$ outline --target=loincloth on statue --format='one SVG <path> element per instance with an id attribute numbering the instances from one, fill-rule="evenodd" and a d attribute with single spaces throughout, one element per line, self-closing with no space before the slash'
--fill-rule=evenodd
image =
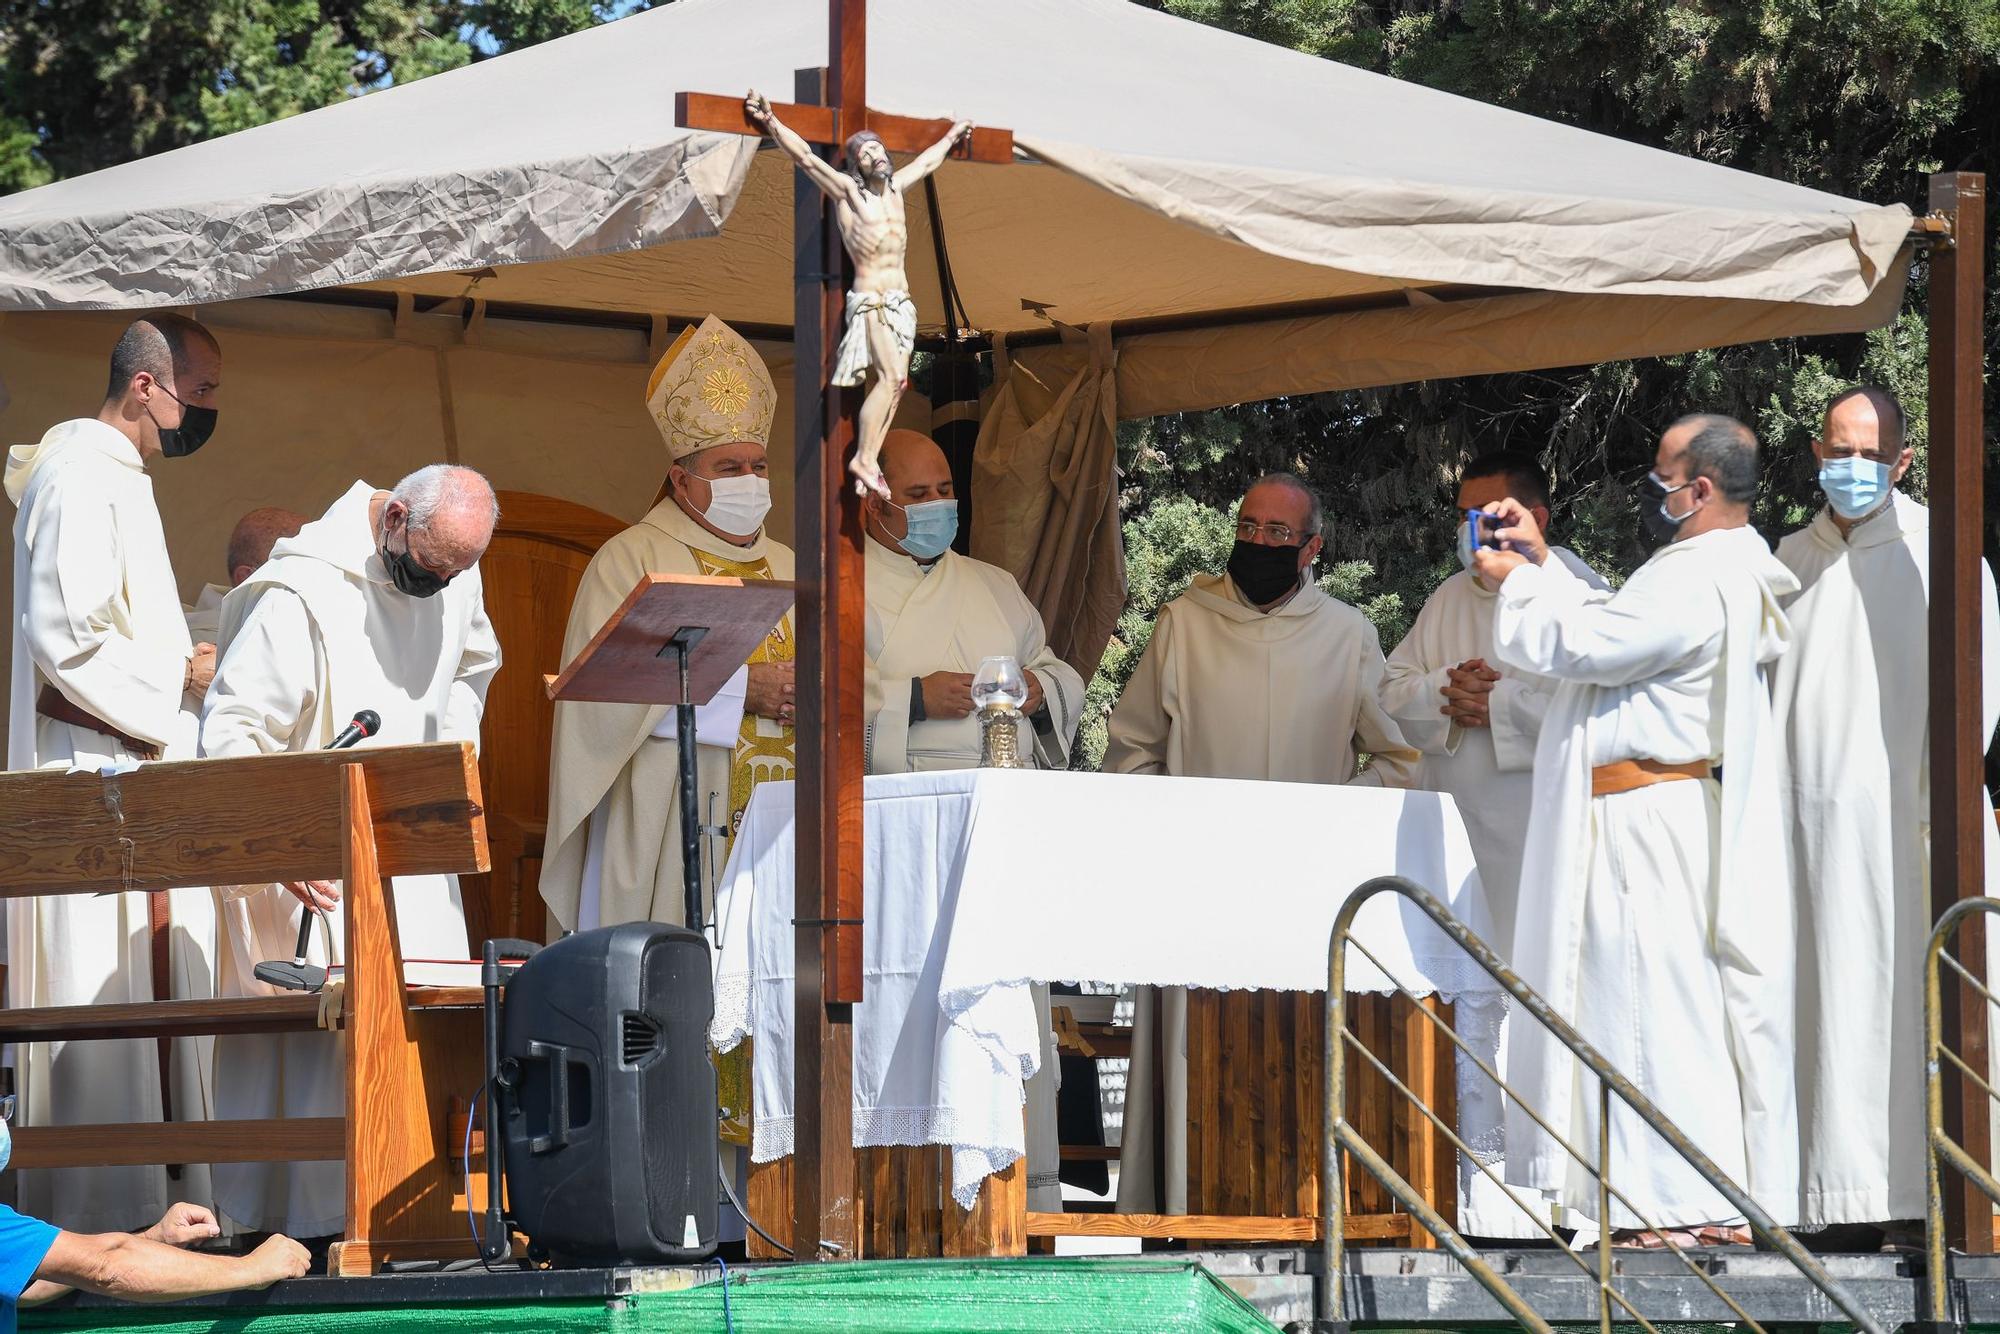
<path id="1" fill-rule="evenodd" d="M 861 384 L 870 362 L 867 322 L 871 317 L 881 319 L 891 331 L 901 352 L 906 356 L 913 351 L 917 326 L 917 310 L 910 293 L 899 288 L 878 292 L 854 290 L 847 293 L 845 305 L 845 331 L 839 346 L 831 383 L 841 387 Z"/>

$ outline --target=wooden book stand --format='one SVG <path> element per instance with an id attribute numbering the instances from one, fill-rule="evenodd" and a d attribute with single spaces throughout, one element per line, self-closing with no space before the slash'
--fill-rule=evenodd
<path id="1" fill-rule="evenodd" d="M 470 743 L 437 744 L 151 764 L 120 776 L 42 771 L 0 773 L 0 810 L 7 812 L 8 837 L 0 847 L 0 897 L 111 892 L 338 878 L 344 882 L 346 1116 L 328 1118 L 19 1128 L 15 1133 L 14 1165 L 32 1168 L 233 1162 L 345 1160 L 348 1230 L 329 1256 L 329 1273 L 370 1274 L 384 1261 L 475 1257 L 447 1139 L 450 1098 L 476 1089 L 484 1078 L 478 988 L 405 988 L 390 876 L 485 872 L 489 862 L 476 761 Z M 319 1000 L 309 995 L 0 1010 L 0 1043 L 315 1031 Z M 483 1174 L 471 1174 L 472 1207 L 484 1207 Z"/>

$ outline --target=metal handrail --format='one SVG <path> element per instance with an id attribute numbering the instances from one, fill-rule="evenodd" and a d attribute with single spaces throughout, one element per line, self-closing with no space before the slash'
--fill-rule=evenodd
<path id="1" fill-rule="evenodd" d="M 1347 1031 L 1345 1017 L 1346 946 L 1351 946 L 1375 963 L 1403 994 L 1416 1001 L 1418 995 L 1399 981 L 1352 934 L 1353 923 L 1366 902 L 1382 893 L 1397 893 L 1418 907 L 1511 997 L 1599 1079 L 1598 1156 L 1596 1168 L 1561 1135 L 1556 1142 L 1597 1177 L 1599 1225 L 1597 1281 L 1601 1330 L 1609 1334 L 1614 1302 L 1650 1331 L 1653 1326 L 1612 1286 L 1610 1199 L 1617 1198 L 1653 1231 L 1660 1232 L 1608 1179 L 1610 1099 L 1614 1093 L 1741 1214 L 1758 1237 L 1784 1257 L 1865 1334 L 1885 1334 L 1873 1315 L 1638 1090 L 1431 893 L 1401 876 L 1375 877 L 1351 892 L 1337 916 L 1329 945 L 1325 1066 L 1325 1119 L 1321 1170 L 1323 1280 L 1316 1299 L 1316 1324 L 1323 1330 L 1345 1329 L 1348 1320 L 1344 1273 L 1343 1153 L 1352 1155 L 1522 1327 L 1538 1334 L 1552 1334 L 1550 1325 L 1367 1142 L 1345 1116 L 1345 1048 L 1353 1044 L 1440 1128 L 1443 1121 Z M 1663 1236 L 1668 1248 L 1748 1326 L 1762 1330 L 1679 1246 Z M 1478 1067 L 1550 1134 L 1546 1121 L 1487 1064 Z M 1427 1007 L 1417 1009 L 1470 1055 L 1462 1040 Z M 1564 1245 L 1560 1249 L 1581 1264 L 1581 1258 Z"/>
<path id="2" fill-rule="evenodd" d="M 1924 1006 L 1925 1036 L 1926 1194 L 1926 1287 L 1929 1320 L 1941 1325 L 1949 1322 L 1948 1241 L 1944 1216 L 1942 1167 L 1948 1163 L 1996 1204 L 2000 1206 L 2000 1182 L 1944 1129 L 1943 1061 L 1949 1061 L 1991 1101 L 2000 1101 L 2000 1096 L 1988 1081 L 1989 1072 L 1975 1072 L 1961 1056 L 1943 1044 L 1940 963 L 1948 964 L 1959 975 L 1962 983 L 1989 1007 L 2000 1010 L 2000 999 L 1956 958 L 1946 952 L 1947 942 L 1968 917 L 1977 912 L 2000 914 L 2000 898 L 1976 897 L 1959 901 L 1942 914 L 1930 933 L 1926 950 Z"/>

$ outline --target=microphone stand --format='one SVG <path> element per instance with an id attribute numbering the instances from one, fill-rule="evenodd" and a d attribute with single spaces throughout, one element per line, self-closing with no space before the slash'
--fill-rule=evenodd
<path id="1" fill-rule="evenodd" d="M 690 931 L 703 931 L 703 917 L 700 853 L 701 827 L 696 790 L 698 782 L 696 723 L 696 708 L 691 699 L 689 656 L 692 650 L 708 633 L 707 627 L 684 626 L 677 630 L 660 650 L 659 657 L 674 655 L 680 690 L 676 713 L 676 737 L 678 746 L 680 839 L 682 851 L 685 925 Z"/>

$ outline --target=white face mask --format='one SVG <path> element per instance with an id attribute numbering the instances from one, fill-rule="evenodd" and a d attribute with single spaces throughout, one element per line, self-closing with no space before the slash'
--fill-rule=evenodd
<path id="1" fill-rule="evenodd" d="M 751 474 L 706 480 L 711 489 L 711 502 L 702 515 L 709 524 L 720 532 L 740 536 L 751 536 L 759 531 L 772 506 L 770 486 L 767 478 Z"/>

